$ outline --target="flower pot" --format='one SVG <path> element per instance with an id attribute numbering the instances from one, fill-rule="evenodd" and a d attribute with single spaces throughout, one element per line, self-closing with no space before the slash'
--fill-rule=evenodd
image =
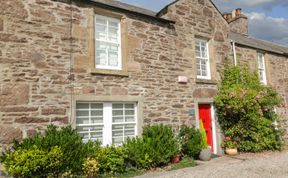
<path id="1" fill-rule="evenodd" d="M 210 148 L 204 148 L 206 149 L 202 149 L 199 156 L 199 159 L 203 161 L 207 161 L 211 160 L 211 157 L 212 153 Z"/>
<path id="2" fill-rule="evenodd" d="M 226 154 L 232 156 L 234 156 L 238 154 L 237 148 L 226 148 L 225 151 Z"/>
<path id="3" fill-rule="evenodd" d="M 175 164 L 180 162 L 180 157 L 181 159 L 180 155 L 176 155 L 172 157 L 171 158 L 171 163 Z"/>

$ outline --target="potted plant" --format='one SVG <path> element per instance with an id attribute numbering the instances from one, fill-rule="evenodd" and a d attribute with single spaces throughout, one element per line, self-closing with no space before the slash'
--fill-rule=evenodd
<path id="1" fill-rule="evenodd" d="M 209 147 L 207 143 L 207 139 L 206 132 L 203 125 L 202 119 L 200 119 L 200 131 L 202 138 L 201 144 L 202 148 L 202 149 L 199 155 L 199 159 L 203 161 L 207 161 L 211 160 L 211 154 L 212 156 L 211 148 Z"/>
<path id="2" fill-rule="evenodd" d="M 177 142 L 177 149 L 174 156 L 171 157 L 171 163 L 174 164 L 179 163 L 181 159 L 182 142 L 181 137 L 178 137 L 176 138 Z"/>
<path id="3" fill-rule="evenodd" d="M 238 154 L 238 152 L 237 148 L 238 142 L 232 139 L 231 138 L 230 136 L 226 136 L 224 142 L 223 141 L 222 146 L 225 150 L 225 153 L 228 155 L 233 156 Z"/>

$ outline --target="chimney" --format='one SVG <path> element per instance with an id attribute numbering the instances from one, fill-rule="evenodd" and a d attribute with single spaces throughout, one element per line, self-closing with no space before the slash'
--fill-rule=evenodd
<path id="1" fill-rule="evenodd" d="M 238 8 L 234 11 L 236 11 L 236 17 L 240 16 L 241 14 L 242 9 L 240 8 Z"/>
<path id="2" fill-rule="evenodd" d="M 228 20 L 228 13 L 224 13 L 223 16 L 225 20 Z"/>
<path id="3" fill-rule="evenodd" d="M 227 20 L 224 15 L 224 17 L 227 21 L 228 22 L 230 27 L 230 31 L 233 32 L 246 35 L 248 34 L 248 18 L 244 15 L 241 13 L 242 9 L 240 8 L 238 8 L 232 11 L 232 12 L 227 14 Z"/>

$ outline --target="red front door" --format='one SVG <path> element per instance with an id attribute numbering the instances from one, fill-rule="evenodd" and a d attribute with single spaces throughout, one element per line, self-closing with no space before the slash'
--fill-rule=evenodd
<path id="1" fill-rule="evenodd" d="M 207 144 L 211 146 L 211 147 L 213 151 L 213 142 L 212 131 L 212 127 L 211 110 L 211 105 L 209 104 L 200 104 L 199 107 L 199 118 L 202 120 L 204 128 L 206 131 L 207 140 Z"/>

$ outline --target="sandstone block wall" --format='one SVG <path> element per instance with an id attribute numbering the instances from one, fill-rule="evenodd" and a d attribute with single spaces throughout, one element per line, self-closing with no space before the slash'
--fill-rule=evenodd
<path id="1" fill-rule="evenodd" d="M 176 128 L 182 124 L 196 124 L 195 114 L 191 114 L 191 110 L 195 109 L 199 99 L 213 99 L 217 92 L 217 84 L 220 80 L 220 73 L 226 64 L 230 64 L 234 61 L 229 58 L 231 52 L 230 43 L 227 37 L 230 29 L 228 24 L 221 15 L 208 0 L 181 0 L 170 6 L 161 17 L 177 22 L 172 25 L 145 17 L 121 11 L 110 11 L 77 1 L 72 4 L 48 0 L 10 0 L 1 2 L 0 13 L 0 144 L 8 144 L 13 138 L 20 139 L 24 137 L 33 135 L 37 129 L 43 129 L 49 124 L 55 124 L 60 126 L 75 123 L 75 102 L 87 98 L 97 98 L 102 102 L 107 98 L 114 99 L 129 98 L 138 98 L 141 103 L 141 121 L 143 125 L 154 123 L 163 123 L 172 125 Z M 119 74 L 112 73 L 106 74 L 93 72 L 94 60 L 94 16 L 98 13 L 121 17 L 122 33 L 125 54 L 123 58 L 126 63 L 126 72 Z M 212 79 L 208 81 L 196 79 L 195 42 L 195 37 L 207 39 L 209 43 L 210 66 Z M 287 97 L 287 88 L 282 88 L 278 82 L 286 82 L 279 77 L 273 84 L 279 87 L 279 91 Z M 189 79 L 187 84 L 178 83 L 178 76 L 185 76 Z M 244 52 L 248 59 L 254 55 Z M 283 60 L 277 56 L 275 60 Z M 271 66 L 274 66 L 271 56 Z"/>

